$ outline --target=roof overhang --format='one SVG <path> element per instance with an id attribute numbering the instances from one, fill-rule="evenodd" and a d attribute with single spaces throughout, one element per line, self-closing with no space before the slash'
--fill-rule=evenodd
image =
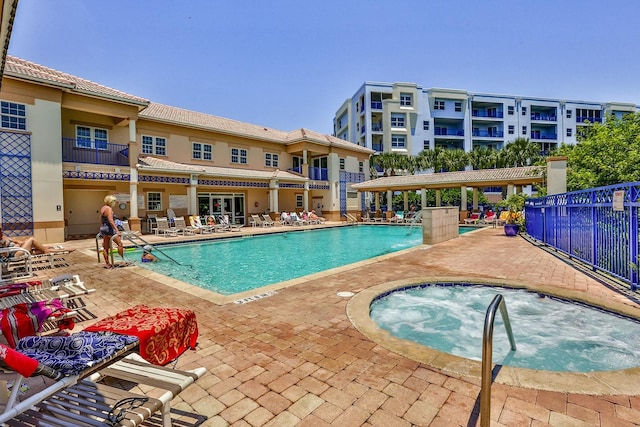
<path id="1" fill-rule="evenodd" d="M 18 0 L 0 0 L 1 7 L 0 12 L 1 12 L 0 23 L 0 46 L 2 50 L 0 61 L 0 89 L 4 70 L 5 64 L 8 51 L 11 33 L 18 3 Z"/>
<path id="2" fill-rule="evenodd" d="M 519 186 L 539 183 L 544 180 L 544 167 L 534 166 L 527 167 L 492 169 L 414 175 L 385 177 L 359 183 L 351 185 L 353 189 L 360 191 L 379 191 L 395 190 L 399 191 L 410 190 L 456 188 L 464 186 L 477 188 L 514 185 Z"/>

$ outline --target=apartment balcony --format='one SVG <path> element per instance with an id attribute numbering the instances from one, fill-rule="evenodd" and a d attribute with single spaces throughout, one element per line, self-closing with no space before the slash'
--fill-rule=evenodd
<path id="1" fill-rule="evenodd" d="M 289 168 L 288 171 L 296 173 L 302 175 L 302 166 L 298 166 L 298 167 Z"/>
<path id="2" fill-rule="evenodd" d="M 576 123 L 581 124 L 585 122 L 586 121 L 588 121 L 592 123 L 602 123 L 602 118 L 600 117 L 593 117 L 577 116 L 576 119 Z"/>
<path id="3" fill-rule="evenodd" d="M 313 180 L 317 180 L 328 181 L 328 169 L 326 168 L 313 167 L 309 167 L 309 179 Z"/>
<path id="4" fill-rule="evenodd" d="M 533 113 L 530 115 L 530 119 L 536 121 L 557 121 L 557 119 L 556 115 L 552 114 Z"/>
<path id="5" fill-rule="evenodd" d="M 377 152 L 384 152 L 383 143 L 375 143 L 373 144 L 372 145 L 372 149 Z"/>
<path id="6" fill-rule="evenodd" d="M 366 127 L 364 124 L 360 129 L 360 134 L 365 134 L 366 132 Z"/>
<path id="7" fill-rule="evenodd" d="M 473 110 L 472 113 L 472 117 L 491 118 L 500 118 L 500 119 L 504 117 L 504 115 L 503 111 L 489 111 L 477 110 Z"/>
<path id="8" fill-rule="evenodd" d="M 371 109 L 380 110 L 382 110 L 383 106 L 381 101 L 371 101 Z"/>
<path id="9" fill-rule="evenodd" d="M 553 133 L 543 133 L 539 131 L 532 131 L 530 135 L 531 139 L 540 140 L 556 140 L 557 138 L 557 134 Z"/>
<path id="10" fill-rule="evenodd" d="M 477 137 L 499 138 L 503 138 L 504 136 L 504 132 L 502 131 L 477 130 L 476 130 L 472 131 L 472 136 Z"/>
<path id="11" fill-rule="evenodd" d="M 103 141 L 97 141 L 86 139 L 62 138 L 62 161 L 66 162 L 120 166 L 129 166 L 129 149 L 127 144 L 115 144 Z"/>
<path id="12" fill-rule="evenodd" d="M 435 135 L 438 136 L 453 136 L 464 137 L 464 130 L 460 129 L 452 129 L 442 128 L 436 127 L 434 130 Z"/>
<path id="13" fill-rule="evenodd" d="M 372 124 L 372 132 L 381 132 L 383 131 L 383 127 L 382 124 Z"/>

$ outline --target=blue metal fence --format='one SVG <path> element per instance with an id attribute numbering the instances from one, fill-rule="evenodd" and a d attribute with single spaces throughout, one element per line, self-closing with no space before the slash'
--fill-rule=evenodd
<path id="1" fill-rule="evenodd" d="M 640 182 L 614 185 L 548 196 L 536 199 L 529 199 L 525 204 L 526 230 L 531 237 L 591 266 L 595 270 L 599 270 L 611 275 L 630 285 L 632 290 L 638 289 L 638 270 L 640 263 L 638 256 L 640 252 L 638 234 L 639 226 Z M 622 201 L 618 209 L 614 209 L 614 194 L 618 195 Z"/>

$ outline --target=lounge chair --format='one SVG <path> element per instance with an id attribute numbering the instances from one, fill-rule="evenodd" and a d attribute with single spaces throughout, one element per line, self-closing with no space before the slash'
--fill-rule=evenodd
<path id="1" fill-rule="evenodd" d="M 489 213 L 483 218 L 479 221 L 480 223 L 489 225 L 492 224 L 495 226 L 497 221 L 497 216 L 495 212 L 490 212 L 492 213 Z"/>
<path id="2" fill-rule="evenodd" d="M 276 222 L 271 219 L 269 215 L 265 214 L 262 214 L 263 224 L 268 227 L 271 226 L 275 226 Z"/>
<path id="3" fill-rule="evenodd" d="M 186 222 L 184 218 L 185 217 L 178 217 L 174 218 L 174 227 L 177 231 L 177 233 L 181 233 L 184 235 L 194 235 L 195 231 L 189 226 L 187 226 Z"/>
<path id="4" fill-rule="evenodd" d="M 225 214 L 226 215 L 220 215 L 218 218 L 218 223 L 222 225 L 224 227 L 225 231 L 238 231 L 238 233 L 243 226 L 243 224 L 232 224 L 230 221 L 229 216 Z"/>
<path id="5" fill-rule="evenodd" d="M 290 216 L 291 224 L 295 226 L 296 225 L 301 226 L 306 225 L 306 222 L 299 217 L 296 212 L 291 212 Z"/>
<path id="6" fill-rule="evenodd" d="M 477 224 L 480 219 L 481 215 L 481 213 L 477 212 L 473 212 L 468 218 L 464 219 L 465 224 Z"/>
<path id="7" fill-rule="evenodd" d="M 213 233 L 215 226 L 203 225 L 199 216 L 195 215 L 189 217 L 190 225 L 192 230 L 196 233 L 206 234 Z"/>
<path id="8" fill-rule="evenodd" d="M 404 221 L 404 212 L 402 211 L 397 211 L 395 215 L 389 219 L 389 222 L 392 223 L 403 223 Z"/>
<path id="9" fill-rule="evenodd" d="M 252 214 L 250 220 L 252 226 L 255 227 L 264 227 L 265 225 L 262 219 L 256 214 Z"/>
<path id="10" fill-rule="evenodd" d="M 169 226 L 168 218 L 157 218 L 157 226 L 155 229 L 155 235 L 163 235 L 164 237 L 177 236 L 179 231 L 175 228 Z"/>
<path id="11" fill-rule="evenodd" d="M 34 276 L 32 265 L 33 261 L 33 256 L 27 249 L 15 246 L 17 247 L 0 248 L 0 266 L 1 270 L 0 277 L 0 283 L 7 282 L 11 282 L 28 279 Z"/>
<path id="12" fill-rule="evenodd" d="M 171 209 L 167 209 L 167 218 L 169 226 L 175 226 L 174 221 L 176 217 L 176 215 L 173 209 L 169 208 Z"/>
<path id="13" fill-rule="evenodd" d="M 291 218 L 291 215 L 286 212 L 282 212 L 280 216 L 280 221 L 281 225 L 285 226 L 288 225 L 293 225 L 293 222 Z"/>

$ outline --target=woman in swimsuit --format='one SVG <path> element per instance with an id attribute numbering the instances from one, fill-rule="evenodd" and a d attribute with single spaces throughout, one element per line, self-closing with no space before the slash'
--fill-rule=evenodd
<path id="1" fill-rule="evenodd" d="M 117 198 L 112 195 L 107 195 L 104 200 L 104 205 L 100 211 L 101 224 L 100 229 L 100 233 L 103 239 L 103 253 L 105 261 L 105 268 L 113 268 L 109 261 L 109 252 L 111 244 L 111 240 L 112 236 L 117 236 L 112 240 L 118 245 L 118 254 L 124 259 L 124 250 L 119 231 L 115 223 L 115 217 L 113 212 L 113 208 L 117 203 Z"/>

